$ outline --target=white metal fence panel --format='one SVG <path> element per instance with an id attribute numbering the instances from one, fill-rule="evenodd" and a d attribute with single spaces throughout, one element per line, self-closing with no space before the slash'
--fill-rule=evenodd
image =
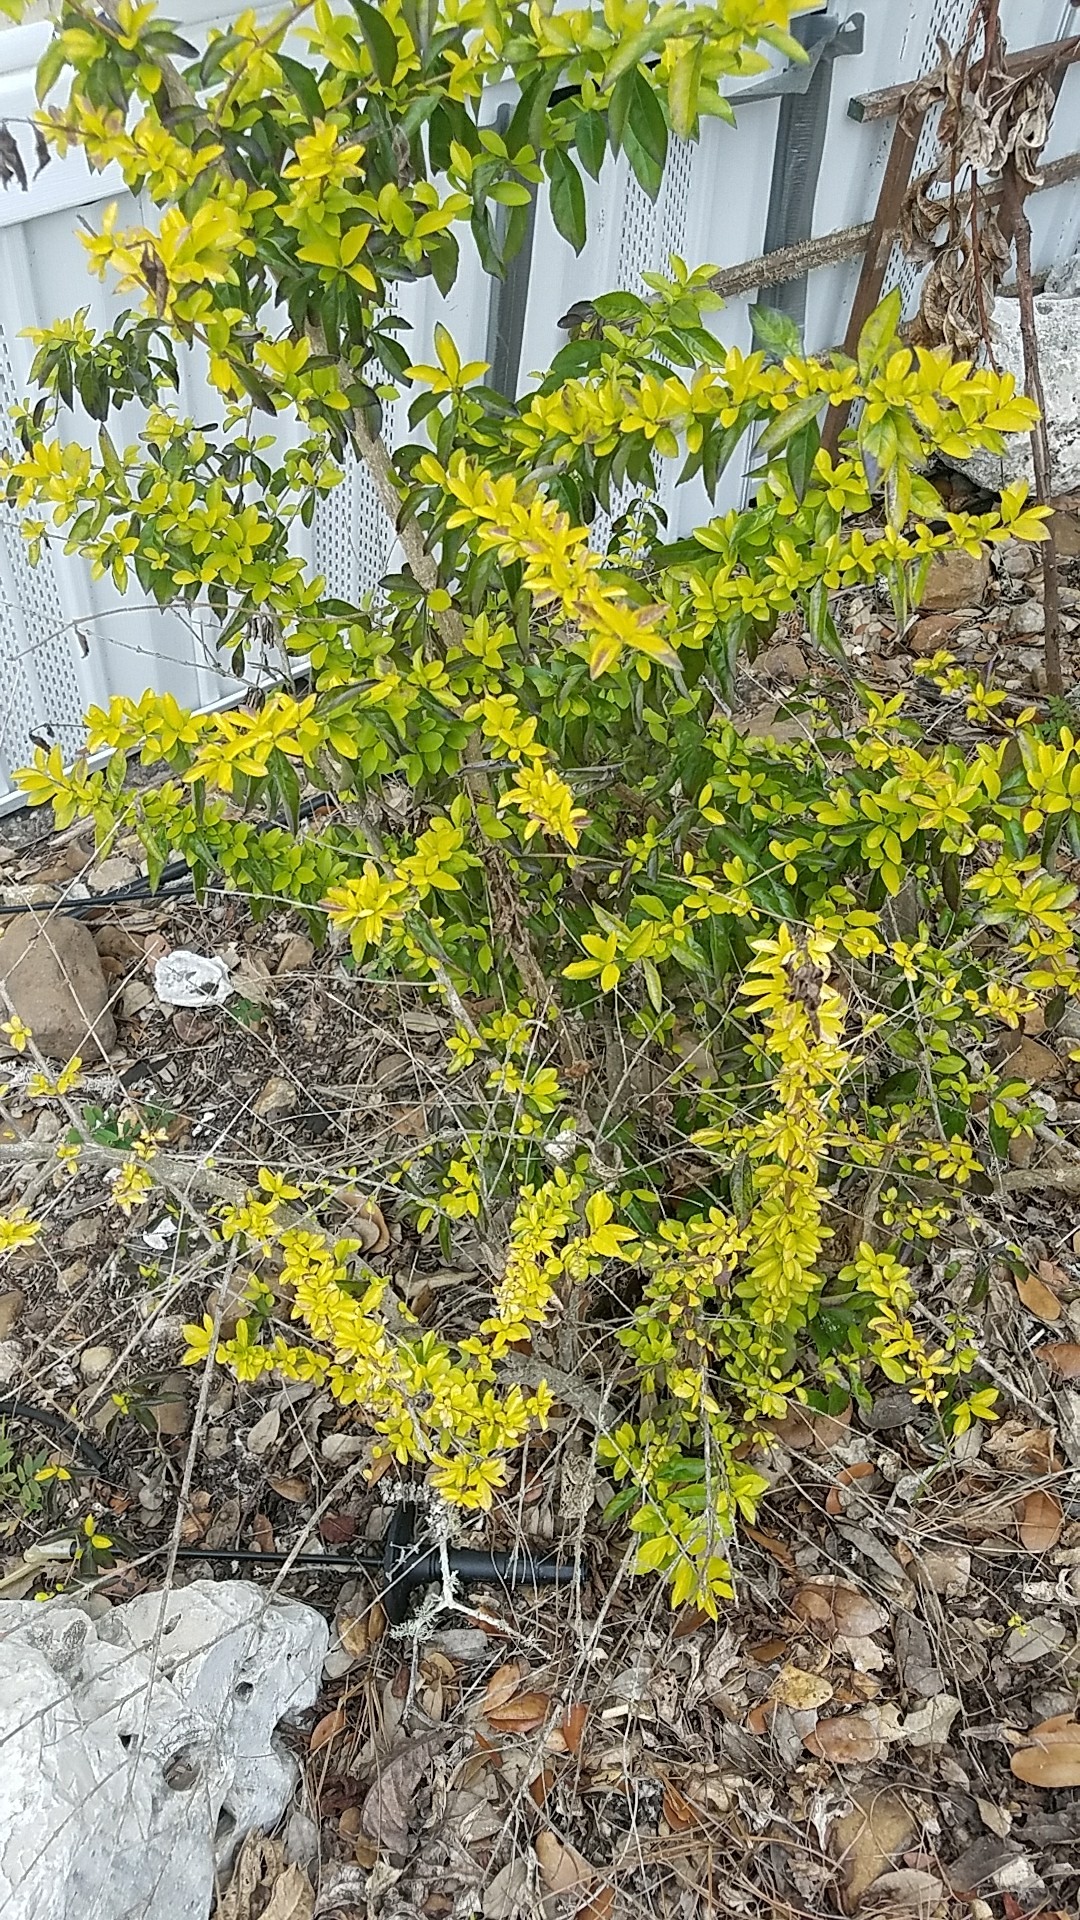
<path id="1" fill-rule="evenodd" d="M 641 190 L 623 159 L 608 162 L 598 183 L 588 182 L 589 234 L 580 257 L 556 233 L 543 195 L 537 208 L 529 274 L 515 352 L 519 392 L 565 341 L 558 320 L 574 302 L 617 286 L 640 291 L 644 271 L 663 270 L 671 253 L 722 267 L 753 258 L 778 242 L 769 209 L 791 196 L 793 167 L 803 164 L 777 148 L 783 103 L 751 93 L 739 110 L 739 131 L 708 122 L 697 146 L 673 140 L 663 187 L 654 205 Z M 37 567 L 29 567 L 20 529 L 9 515 L 0 522 L 0 811 L 19 802 L 11 777 L 37 739 L 77 751 L 84 708 L 115 693 L 167 688 L 189 704 L 213 705 L 236 691 L 215 652 L 212 620 L 168 614 L 145 604 L 136 588 L 121 596 L 54 541 Z M 955 45 L 969 14 L 969 0 L 823 0 L 805 29 L 813 38 L 862 15 L 862 51 L 833 59 L 823 126 L 802 128 L 820 166 L 812 207 L 812 231 L 819 235 L 872 218 L 892 134 L 892 122 L 857 123 L 846 112 L 850 97 L 912 78 L 936 64 L 940 36 Z M 118 304 L 86 271 L 78 221 L 94 224 L 104 203 L 126 197 L 118 175 L 92 175 L 79 154 L 51 162 L 28 186 L 0 196 L 0 434 L 9 434 L 6 411 L 27 389 L 31 351 L 22 331 L 84 307 L 102 324 Z M 320 504 L 306 555 L 335 595 L 354 601 L 373 590 L 393 555 L 393 535 L 365 470 L 351 463 L 344 484 Z M 501 294 L 466 241 L 458 284 L 444 300 L 429 282 L 401 292 L 415 358 L 428 358 L 434 321 L 442 318 L 467 358 L 488 358 L 494 307 Z M 34 110 L 34 69 L 49 30 L 42 24 L 0 31 L 0 120 L 26 121 Z M 827 348 L 842 337 L 859 271 L 858 260 L 812 273 L 805 290 L 805 335 L 811 348 Z M 1046 267 L 1080 249 L 1080 183 L 1042 193 L 1031 203 L 1037 265 Z M 1049 42 L 1078 24 L 1069 0 L 1002 0 L 1003 28 L 1012 47 Z M 1065 80 L 1047 158 L 1071 151 L 1080 119 L 1080 69 L 1073 67 Z M 679 532 L 715 511 L 699 486 L 672 492 L 672 470 L 659 495 Z M 182 404 L 196 419 L 211 420 L 217 402 L 192 360 L 185 366 Z M 751 296 L 733 300 L 714 320 L 724 342 L 749 345 Z M 165 0 L 164 8 L 192 32 L 221 14 L 220 0 Z M 721 507 L 741 499 L 746 477 L 733 462 Z M 897 255 L 890 270 L 913 300 L 918 277 Z M 405 431 L 407 395 L 392 408 L 387 430 L 392 439 Z M 117 430 L 131 439 L 139 422 L 132 411 Z M 492 115 L 508 95 L 500 89 L 491 98 Z"/>

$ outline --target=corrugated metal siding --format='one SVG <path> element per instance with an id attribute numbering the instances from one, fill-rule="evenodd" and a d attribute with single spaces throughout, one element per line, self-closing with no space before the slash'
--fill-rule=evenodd
<path id="1" fill-rule="evenodd" d="M 236 684 L 219 670 L 212 623 L 147 608 L 137 591 L 121 596 L 54 544 L 38 568 L 29 568 L 18 527 L 0 523 L 0 808 L 17 803 L 10 772 L 27 757 L 34 736 L 77 750 L 84 708 L 115 693 L 168 688 L 188 704 L 209 705 L 229 697 Z M 663 269 L 672 250 L 692 264 L 734 265 L 763 251 L 780 102 L 750 99 L 740 108 L 738 132 L 709 121 L 697 146 L 673 141 L 665 182 L 653 205 L 620 160 L 608 163 L 599 183 L 588 182 L 589 237 L 580 257 L 555 233 L 545 199 L 538 206 L 519 360 L 521 389 L 565 341 L 557 320 L 574 301 L 617 286 L 640 290 L 643 271 Z M 53 161 L 28 189 L 0 194 L 0 401 L 5 409 L 26 388 L 30 353 L 21 331 L 87 305 L 94 320 L 104 324 L 118 303 L 87 274 L 75 227 L 108 200 L 128 198 L 117 176 L 92 175 L 79 154 Z M 824 12 L 864 14 L 864 51 L 836 61 L 814 218 L 814 233 L 824 233 L 871 218 L 892 135 L 892 122 L 858 124 L 846 115 L 849 97 L 917 76 L 936 63 L 939 35 L 955 44 L 969 13 L 969 0 L 834 1 Z M 365 471 L 352 465 L 345 484 L 321 504 L 307 554 L 335 594 L 354 600 L 374 588 L 392 555 L 393 539 Z M 445 301 L 430 283 L 402 290 L 402 309 L 413 323 L 412 351 L 425 359 L 436 318 L 445 321 L 467 359 L 486 356 L 492 286 L 466 240 L 458 283 Z M 48 28 L 26 24 L 0 34 L 0 117 L 20 122 L 34 110 L 33 74 Z M 857 260 L 810 276 L 805 319 L 808 346 L 825 349 L 842 337 L 860 267 Z M 1080 248 L 1080 184 L 1039 195 L 1031 205 L 1037 264 L 1046 267 Z M 1068 0 L 1002 0 L 1003 28 L 1012 47 L 1048 42 L 1077 24 Z M 1080 68 L 1066 78 L 1047 158 L 1072 150 L 1080 117 Z M 685 487 L 673 498 L 671 468 L 660 495 L 678 532 L 714 512 L 700 487 Z M 715 331 L 726 343 L 750 344 L 749 298 L 739 298 L 715 316 Z M 212 419 L 217 402 L 191 359 L 185 367 L 184 407 L 197 419 Z M 176 0 L 166 10 L 192 30 L 220 15 L 220 1 Z M 746 478 L 735 462 L 720 506 L 741 500 Z M 892 270 L 914 297 L 916 275 L 896 256 Z M 407 401 L 400 401 L 387 424 L 390 437 L 404 431 Z M 116 433 L 133 437 L 138 416 L 131 411 Z"/>

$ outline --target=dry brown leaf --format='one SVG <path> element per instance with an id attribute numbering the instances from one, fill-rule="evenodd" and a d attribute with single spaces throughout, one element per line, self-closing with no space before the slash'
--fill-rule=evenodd
<path id="1" fill-rule="evenodd" d="M 588 1703 L 578 1702 L 571 1705 L 560 1727 L 563 1742 L 568 1753 L 575 1755 L 580 1751 L 586 1723 L 590 1709 Z"/>
<path id="2" fill-rule="evenodd" d="M 523 1676 L 523 1669 L 518 1662 L 507 1662 L 499 1667 L 487 1682 L 481 1708 L 486 1716 L 512 1698 L 519 1687 Z"/>
<path id="3" fill-rule="evenodd" d="M 942 1881 L 923 1868 L 904 1867 L 878 1877 L 869 1891 L 863 1909 L 880 1916 L 880 1920 L 943 1920 L 947 1912 L 945 1887 Z"/>
<path id="4" fill-rule="evenodd" d="M 862 1479 L 872 1479 L 877 1471 L 870 1461 L 860 1461 L 852 1464 L 840 1472 L 834 1485 L 827 1494 L 825 1505 L 827 1514 L 833 1517 L 841 1515 L 845 1509 L 842 1493 L 843 1489 Z"/>
<path id="5" fill-rule="evenodd" d="M 319 1534 L 326 1544 L 335 1546 L 346 1544 L 356 1536 L 358 1522 L 354 1516 L 346 1514 L 326 1514 L 319 1520 Z"/>
<path id="6" fill-rule="evenodd" d="M 709 1621 L 709 1616 L 701 1608 L 690 1606 L 681 1608 L 676 1617 L 673 1630 L 675 1639 L 685 1638 L 695 1633 Z"/>
<path id="7" fill-rule="evenodd" d="M 253 1546 L 261 1553 L 273 1554 L 276 1550 L 276 1542 L 272 1524 L 267 1514 L 261 1511 L 254 1516 L 251 1530 Z"/>
<path id="8" fill-rule="evenodd" d="M 867 1889 L 913 1839 L 916 1820 L 897 1794 L 866 1789 L 854 1792 L 852 1808 L 835 1821 L 830 1834 L 830 1850 L 838 1862 L 843 1878 L 842 1902 L 847 1913 L 854 1913 Z"/>
<path id="9" fill-rule="evenodd" d="M 1080 1380 L 1080 1344 L 1068 1342 L 1047 1343 L 1038 1349 L 1038 1357 L 1046 1367 L 1060 1378 L 1067 1381 Z"/>
<path id="10" fill-rule="evenodd" d="M 1045 1490 L 1033 1490 L 1024 1497 L 1019 1506 L 1019 1532 L 1022 1543 L 1029 1552 L 1040 1554 L 1048 1551 L 1058 1544 L 1064 1525 L 1064 1515 L 1060 1503 L 1053 1494 Z"/>
<path id="11" fill-rule="evenodd" d="M 1014 1276 L 1016 1291 L 1023 1305 L 1044 1323 L 1052 1324 L 1061 1318 L 1062 1308 L 1060 1299 L 1038 1274 L 1030 1273 L 1025 1276 Z"/>
<path id="12" fill-rule="evenodd" d="M 410 1817 L 414 1795 L 419 1784 L 430 1771 L 433 1736 L 426 1736 L 409 1741 L 388 1759 L 364 1800 L 361 1812 L 362 1832 L 382 1851 L 399 1857 L 408 1853 L 410 1841 Z"/>
<path id="13" fill-rule="evenodd" d="M 814 1729 L 804 1737 L 803 1744 L 815 1757 L 838 1764 L 848 1764 L 871 1761 L 879 1757 L 882 1751 L 882 1741 L 876 1729 L 869 1720 L 859 1715 L 847 1715 L 820 1721 Z"/>
<path id="14" fill-rule="evenodd" d="M 267 1475 L 267 1483 L 274 1492 L 291 1503 L 298 1504 L 309 1498 L 311 1489 L 308 1481 L 298 1476 Z"/>
<path id="15" fill-rule="evenodd" d="M 1055 1733 L 1063 1729 L 1071 1729 L 1075 1721 L 1075 1714 L 1071 1711 L 1066 1711 L 1050 1717 L 1034 1726 L 1029 1732 L 1028 1739 L 1040 1737 L 1048 1733 Z"/>
<path id="16" fill-rule="evenodd" d="M 376 1600 L 364 1608 L 363 1612 L 356 1616 L 342 1615 L 336 1620 L 336 1630 L 343 1649 L 354 1658 L 363 1658 L 381 1638 L 386 1628 L 386 1616 L 381 1604 Z"/>
<path id="17" fill-rule="evenodd" d="M 260 1920 L 311 1920 L 314 1912 L 314 1893 L 305 1870 L 295 1862 L 286 1867 L 274 1885 L 269 1904 L 261 1911 Z"/>
<path id="18" fill-rule="evenodd" d="M 359 1834 L 353 1844 L 354 1857 L 358 1865 L 362 1867 L 365 1872 L 371 1872 L 379 1859 L 379 1849 L 375 1842 L 363 1834 Z"/>
<path id="19" fill-rule="evenodd" d="M 1073 1721 L 1056 1727 L 1045 1722 L 1039 1737 L 1011 1754 L 1010 1765 L 1013 1775 L 1027 1784 L 1047 1790 L 1080 1786 L 1080 1724 Z"/>
<path id="20" fill-rule="evenodd" d="M 552 1768 L 546 1767 L 536 1773 L 528 1783 L 528 1791 L 535 1804 L 540 1808 L 544 1806 L 555 1781 L 555 1774 Z"/>
<path id="21" fill-rule="evenodd" d="M 542 1692 L 526 1692 L 517 1695 L 496 1708 L 486 1710 L 487 1723 L 498 1732 L 524 1733 L 531 1732 L 542 1726 L 547 1718 L 551 1704 L 550 1696 Z"/>
<path id="22" fill-rule="evenodd" d="M 247 1436 L 247 1451 L 257 1457 L 268 1452 L 277 1440 L 280 1432 L 282 1417 L 280 1407 L 271 1407 L 255 1422 Z"/>
<path id="23" fill-rule="evenodd" d="M 764 1422 L 764 1430 L 773 1436 L 784 1446 L 793 1450 L 808 1450 L 814 1448 L 817 1443 L 812 1415 L 790 1404 L 783 1418 Z"/>
<path id="24" fill-rule="evenodd" d="M 793 1609 L 798 1618 L 823 1637 L 831 1639 L 841 1635 L 859 1638 L 870 1636 L 887 1624 L 887 1614 L 877 1603 L 840 1580 L 822 1578 L 805 1584 L 794 1596 Z"/>
<path id="25" fill-rule="evenodd" d="M 774 1679 L 769 1690 L 769 1699 L 796 1711 L 814 1710 L 824 1705 L 833 1697 L 834 1689 L 829 1680 L 790 1664 L 784 1666 Z"/>
<path id="26" fill-rule="evenodd" d="M 345 1730 L 347 1718 L 344 1706 L 339 1705 L 326 1713 L 318 1722 L 311 1732 L 309 1744 L 309 1752 L 314 1753 L 327 1746 Z"/>
<path id="27" fill-rule="evenodd" d="M 389 1249 L 391 1236 L 383 1213 L 377 1202 L 365 1199 L 353 1192 L 346 1190 L 337 1195 L 338 1200 L 349 1210 L 352 1230 L 361 1243 L 361 1251 L 368 1255 L 378 1255 Z"/>
<path id="28" fill-rule="evenodd" d="M 527 1907 L 528 1873 L 524 1859 L 517 1854 L 499 1870 L 485 1888 L 482 1897 L 481 1910 L 484 1920 L 517 1920 Z"/>
<path id="29" fill-rule="evenodd" d="M 797 1564 L 790 1548 L 776 1537 L 744 1523 L 743 1532 L 774 1559 L 790 1574 L 794 1576 L 797 1571 Z"/>
<path id="30" fill-rule="evenodd" d="M 307 968 L 313 960 L 315 950 L 312 942 L 303 935 L 294 935 L 288 939 L 278 960 L 275 972 L 279 976 Z"/>
<path id="31" fill-rule="evenodd" d="M 575 1920 L 608 1920 L 615 1901 L 615 1888 L 607 1883 L 589 1901 L 578 1910 Z"/>
<path id="32" fill-rule="evenodd" d="M 774 1638 L 747 1648 L 747 1653 L 758 1665 L 765 1665 L 787 1656 L 790 1651 L 789 1643 L 784 1639 Z"/>
<path id="33" fill-rule="evenodd" d="M 664 1818 L 672 1832 L 683 1832 L 701 1825 L 703 1820 L 700 1811 L 671 1781 L 665 1781 L 662 1808 Z"/>
<path id="34" fill-rule="evenodd" d="M 559 1893 L 587 1886 L 593 1877 L 593 1868 L 574 1848 L 561 1840 L 551 1831 L 545 1829 L 536 1835 L 534 1846 L 544 1883 L 549 1891 Z"/>
<path id="35" fill-rule="evenodd" d="M 998 1429 L 994 1429 L 987 1441 L 987 1450 L 1004 1468 L 1043 1478 L 1056 1471 L 1055 1436 L 1053 1429 L 1026 1429 L 1019 1420 L 1005 1418 Z"/>
<path id="36" fill-rule="evenodd" d="M 287 1864 L 281 1844 L 257 1833 L 247 1835 L 228 1888 L 215 1908 L 214 1920 L 313 1920 L 314 1894 L 305 1871 L 296 1864 Z"/>

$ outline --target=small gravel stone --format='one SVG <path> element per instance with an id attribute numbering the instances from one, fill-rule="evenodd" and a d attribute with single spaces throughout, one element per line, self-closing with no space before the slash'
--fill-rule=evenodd
<path id="1" fill-rule="evenodd" d="M 23 1345 L 16 1339 L 8 1339 L 0 1343 L 0 1385 L 9 1385 L 19 1376 L 23 1362 Z"/>
<path id="2" fill-rule="evenodd" d="M 0 1294 L 0 1343 L 7 1341 L 25 1303 L 25 1298 L 21 1289 L 14 1287 Z"/>
<path id="3" fill-rule="evenodd" d="M 108 893 L 127 887 L 138 878 L 138 869 L 134 862 L 125 855 L 117 854 L 104 860 L 94 867 L 89 877 L 90 888 L 94 894 Z"/>
<path id="4" fill-rule="evenodd" d="M 80 1369 L 86 1381 L 93 1381 L 102 1378 L 114 1363 L 115 1355 L 113 1348 L 104 1345 L 85 1349 L 80 1358 Z"/>
<path id="5" fill-rule="evenodd" d="M 1029 635 L 1043 632 L 1045 625 L 1045 614 L 1042 605 L 1033 600 L 1028 600 L 1014 609 L 1009 622 L 1010 633 L 1015 636 Z"/>
<path id="6" fill-rule="evenodd" d="M 72 1221 L 65 1229 L 61 1237 L 61 1248 L 67 1252 L 76 1252 L 85 1250 L 96 1245 L 101 1231 L 101 1218 L 97 1215 L 87 1215 Z"/>
<path id="7" fill-rule="evenodd" d="M 1036 556 L 1031 546 L 1019 541 L 1009 541 L 1004 544 L 1000 551 L 1003 564 L 1007 573 L 1014 578 L 1025 578 L 1035 571 L 1037 563 Z"/>

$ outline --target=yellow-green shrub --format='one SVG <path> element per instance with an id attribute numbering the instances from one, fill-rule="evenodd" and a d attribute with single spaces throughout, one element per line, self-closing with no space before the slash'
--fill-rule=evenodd
<path id="1" fill-rule="evenodd" d="M 391 1179 L 422 1231 L 515 1209 L 490 1315 L 464 1336 L 414 1326 L 351 1244 L 285 1224 L 273 1192 L 226 1216 L 220 1231 L 280 1260 L 302 1341 L 292 1345 L 264 1288 L 219 1357 L 248 1381 L 270 1370 L 322 1380 L 396 1454 L 462 1506 L 488 1506 L 529 1426 L 546 1416 L 547 1328 L 604 1280 L 625 1302 L 601 1365 L 621 1370 L 601 1448 L 640 1539 L 638 1565 L 709 1608 L 728 1590 L 725 1540 L 765 1490 L 749 1449 L 792 1396 L 866 1395 L 876 1374 L 905 1381 L 952 1428 L 992 1412 L 985 1390 L 965 1391 L 976 1353 L 964 1326 L 922 1318 L 916 1284 L 923 1251 L 982 1168 L 1031 1122 L 1022 1085 L 991 1066 L 988 1043 L 1035 1002 L 1074 992 L 1073 891 L 1054 871 L 1059 836 L 1075 838 L 1080 756 L 1069 733 L 1002 717 L 998 696 L 940 657 L 927 670 L 983 730 L 971 750 L 926 744 L 904 704 L 849 686 L 858 722 L 811 699 L 795 742 L 746 737 L 724 706 L 738 666 L 793 612 L 818 646 L 843 661 L 829 596 L 884 579 L 903 618 L 935 553 L 1042 534 L 1020 486 L 984 515 L 947 511 L 923 472 L 930 453 L 997 449 L 1034 415 L 1009 378 L 901 345 L 896 297 L 871 317 L 856 356 L 807 357 L 783 321 L 761 317 L 758 351 L 726 350 L 708 329 L 709 269 L 651 277 L 650 297 L 602 296 L 535 392 L 510 404 L 440 329 L 411 420 L 428 438 L 389 457 L 377 437 L 378 391 L 410 368 L 384 295 L 390 278 L 454 274 L 453 224 L 464 218 L 493 265 L 492 200 L 509 208 L 509 248 L 530 188 L 546 174 L 559 230 L 580 245 L 584 204 L 576 171 L 622 141 L 643 185 L 655 191 L 667 126 L 692 134 L 698 112 L 720 110 L 717 76 L 753 65 L 757 40 L 786 47 L 783 0 L 554 12 L 482 6 L 301 8 L 310 64 L 282 51 L 286 25 L 243 16 L 198 59 L 145 7 L 104 15 L 67 1 L 42 67 L 45 90 L 70 69 L 71 97 L 47 116 L 50 140 L 78 144 L 164 209 L 157 226 L 94 236 L 91 259 L 142 299 L 104 336 L 79 316 L 38 335 L 39 401 L 23 409 L 4 484 L 35 545 L 58 534 L 122 586 L 214 609 L 226 652 L 267 631 L 308 666 L 303 690 L 270 690 L 257 709 L 198 715 L 152 693 L 89 715 L 91 764 L 41 752 L 22 780 L 31 800 L 141 836 L 152 876 L 179 849 L 201 883 L 218 870 L 261 911 L 285 901 L 344 942 L 364 979 L 409 975 L 445 998 L 457 1023 L 447 1067 L 461 1075 L 458 1134 L 405 1155 Z M 332 603 L 289 548 L 348 447 L 367 459 L 399 524 L 407 562 L 374 610 Z M 650 498 L 661 461 L 710 487 L 748 431 L 762 460 L 756 501 L 670 543 Z M 224 404 L 220 431 L 194 427 L 168 403 L 178 344 L 199 343 Z M 311 787 L 365 800 L 364 825 L 302 826 L 300 800 Z M 481 83 L 509 72 L 522 92 L 505 137 L 478 125 Z M 618 1038 L 649 1063 L 664 1100 L 643 1111 L 630 1071 L 604 1076 Z M 307 437 L 285 457 L 252 424 L 255 411 L 298 414 Z M 587 529 L 627 483 L 640 497 L 600 553 Z M 121 452 L 103 423 L 132 397 L 149 407 L 142 434 Z M 94 449 L 56 430 L 74 396 L 103 425 Z M 835 460 L 819 444 L 825 410 L 857 403 Z M 869 1192 L 868 1240 L 843 1245 L 837 1222 Z M 412 787 L 408 824 L 379 801 L 387 780 Z M 164 778 L 128 791 L 124 770 L 135 751 Z M 885 907 L 904 887 L 916 932 L 902 938 Z M 207 1324 L 192 1331 L 192 1358 L 215 1342 Z M 881 499 L 877 531 L 851 524 Z"/>

